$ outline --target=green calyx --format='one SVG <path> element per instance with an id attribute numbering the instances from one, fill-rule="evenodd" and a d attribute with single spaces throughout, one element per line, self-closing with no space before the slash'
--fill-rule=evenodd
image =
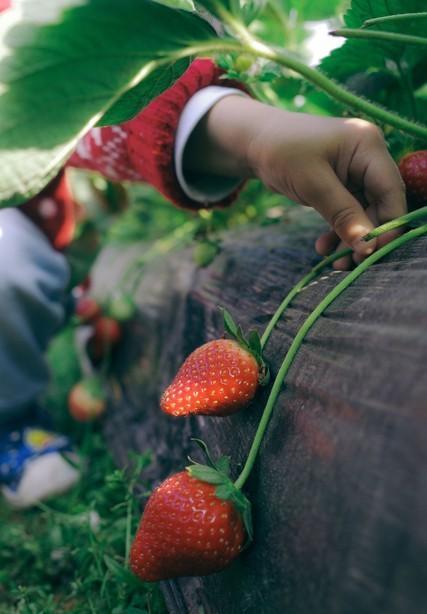
<path id="1" fill-rule="evenodd" d="M 108 302 L 106 307 L 106 311 L 109 316 L 115 319 L 120 322 L 124 322 L 130 319 L 134 316 L 136 311 L 136 307 L 135 302 L 133 298 L 130 294 L 122 293 L 117 293 L 112 296 Z"/>
<path id="2" fill-rule="evenodd" d="M 234 484 L 230 477 L 230 459 L 226 456 L 221 457 L 216 461 L 213 460 L 205 443 L 201 440 L 192 437 L 192 441 L 198 444 L 205 454 L 209 464 L 205 465 L 194 461 L 190 458 L 191 465 L 187 466 L 186 470 L 191 477 L 216 486 L 215 493 L 219 499 L 230 501 L 235 507 L 241 515 L 248 537 L 248 543 L 253 540 L 253 528 L 251 507 L 251 503 L 247 498 Z"/>
<path id="3" fill-rule="evenodd" d="M 220 251 L 220 242 L 208 239 L 196 242 L 193 251 L 193 258 L 195 263 L 200 267 L 204 268 L 211 264 Z"/>
<path id="4" fill-rule="evenodd" d="M 246 337 L 241 327 L 235 323 L 230 313 L 225 308 L 221 308 L 223 315 L 225 331 L 244 349 L 252 355 L 253 355 L 257 362 L 259 367 L 259 383 L 264 386 L 268 384 L 270 377 L 269 369 L 267 364 L 264 359 L 262 351 L 261 338 L 256 330 L 250 330 Z"/>
<path id="5" fill-rule="evenodd" d="M 97 376 L 92 377 L 88 377 L 81 381 L 81 384 L 84 388 L 94 399 L 101 400 L 106 400 L 107 396 L 103 380 Z"/>

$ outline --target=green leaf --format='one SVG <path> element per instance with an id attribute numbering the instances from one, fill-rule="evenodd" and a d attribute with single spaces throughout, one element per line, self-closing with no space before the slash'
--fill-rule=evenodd
<path id="1" fill-rule="evenodd" d="M 114 577 L 115 577 L 121 582 L 129 586 L 137 589 L 141 589 L 144 584 L 141 580 L 126 568 L 121 565 L 116 561 L 108 555 L 104 555 L 104 560 L 105 564 Z"/>
<path id="2" fill-rule="evenodd" d="M 164 5 L 168 6 L 172 8 L 186 10 L 190 11 L 194 11 L 194 2 L 191 0 L 155 0 L 158 2 Z"/>
<path id="3" fill-rule="evenodd" d="M 207 466 L 196 463 L 192 465 L 185 468 L 191 476 L 202 481 L 206 482 L 210 484 L 217 485 L 223 484 L 227 479 L 224 475 L 213 468 Z"/>
<path id="4" fill-rule="evenodd" d="M 191 55 L 203 44 L 216 38 L 215 32 L 205 21 L 195 14 L 170 8 L 150 0 L 82 0 L 82 4 L 62 12 L 57 21 L 50 24 L 21 23 L 10 28 L 4 38 L 0 56 L 0 202 L 4 205 L 15 205 L 41 190 L 57 172 L 85 132 L 99 122 L 122 120 L 135 113 L 136 105 L 135 96 L 138 95 L 141 108 L 169 84 L 166 75 L 160 79 L 158 71 L 161 66 L 167 67 L 170 82 L 185 68 L 186 62 L 177 63 L 178 56 Z M 145 88 L 134 89 L 150 76 L 150 80 Z M 39 13 L 43 15 L 43 5 L 41 1 Z M 110 116 L 102 117 L 111 109 Z"/>
<path id="5" fill-rule="evenodd" d="M 104 381 L 101 376 L 96 375 L 91 377 L 86 378 L 81 381 L 81 384 L 93 398 L 103 400 L 107 399 L 107 395 Z"/>
<path id="6" fill-rule="evenodd" d="M 351 39 L 346 41 L 343 46 L 333 51 L 330 56 L 322 61 L 321 68 L 334 77 L 341 80 L 352 74 L 363 72 L 374 69 L 379 70 L 393 70 L 393 63 L 402 63 L 406 66 L 413 66 L 424 57 L 426 57 L 426 52 L 421 48 L 415 48 L 393 42 L 358 40 Z M 425 7 L 425 0 L 378 0 L 374 3 L 369 0 L 353 0 L 350 8 L 344 17 L 345 25 L 350 28 L 360 28 L 366 19 L 401 12 L 404 8 L 406 12 L 416 12 Z M 420 36 L 425 35 L 425 24 L 420 20 L 405 24 L 405 33 Z M 389 31 L 399 31 L 399 25 L 381 29 Z"/>
<path id="7" fill-rule="evenodd" d="M 231 481 L 229 481 L 221 484 L 216 488 L 215 493 L 217 497 L 224 500 L 228 500 L 232 499 L 234 491 L 234 489 L 233 485 Z"/>
<path id="8" fill-rule="evenodd" d="M 262 354 L 262 349 L 260 337 L 257 331 L 253 330 L 249 332 L 248 336 L 248 340 L 249 346 L 251 350 L 255 355 L 260 357 Z"/>
<path id="9" fill-rule="evenodd" d="M 224 473 L 225 475 L 229 475 L 230 471 L 230 458 L 227 456 L 223 456 L 218 459 L 215 464 L 218 471 Z"/>
<path id="10" fill-rule="evenodd" d="M 225 308 L 222 308 L 223 315 L 224 325 L 225 330 L 234 338 L 236 338 L 238 334 L 238 328 L 231 315 Z"/>
<path id="11" fill-rule="evenodd" d="M 163 66 L 149 74 L 144 80 L 134 87 L 130 89 L 109 109 L 105 113 L 97 124 L 99 126 L 113 125 L 125 122 L 137 115 L 146 101 L 148 102 L 165 90 L 183 74 L 190 64 L 190 59 L 184 58 L 167 66 Z"/>
<path id="12" fill-rule="evenodd" d="M 249 543 L 253 538 L 253 529 L 251 505 L 250 501 L 247 498 L 240 490 L 236 488 L 234 484 L 230 480 L 225 483 L 217 487 L 215 493 L 218 498 L 231 501 L 235 506 L 241 515 L 247 532 Z"/>
<path id="13" fill-rule="evenodd" d="M 212 458 L 208 447 L 206 443 L 202 440 L 201 439 L 192 437 L 191 440 L 197 444 L 203 452 L 206 457 L 212 468 L 217 469 L 216 464 Z M 199 463 L 194 463 L 197 464 Z"/>

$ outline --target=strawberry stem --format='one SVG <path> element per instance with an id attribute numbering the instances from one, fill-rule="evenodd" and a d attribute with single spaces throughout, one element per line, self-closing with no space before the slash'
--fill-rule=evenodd
<path id="1" fill-rule="evenodd" d="M 344 28 L 343 29 L 339 29 L 329 32 L 331 36 L 348 38 L 369 39 L 385 41 L 391 41 L 397 43 L 416 45 L 427 46 L 427 38 L 423 37 L 392 32 L 387 32 L 379 30 L 368 30 Z"/>
<path id="2" fill-rule="evenodd" d="M 302 278 L 297 283 L 286 296 L 274 314 L 267 326 L 261 338 L 261 348 L 264 349 L 276 325 L 291 302 L 297 294 L 313 280 L 328 266 L 337 260 L 348 255 L 353 252 L 349 247 L 326 257 L 313 267 L 309 273 Z M 425 206 L 386 223 L 376 228 L 367 235 L 366 234 L 365 240 L 371 239 L 415 221 L 427 217 L 427 206 Z"/>
<path id="3" fill-rule="evenodd" d="M 417 12 L 415 13 L 406 13 L 390 15 L 374 18 L 369 19 L 365 20 L 361 27 L 363 28 L 365 27 L 376 26 L 382 24 L 391 24 L 404 21 L 422 19 L 427 19 L 427 12 Z"/>
<path id="4" fill-rule="evenodd" d="M 409 241 L 427 234 L 427 223 L 409 231 L 380 248 L 360 264 L 332 289 L 307 318 L 297 333 L 284 359 L 274 382 L 244 467 L 240 475 L 234 484 L 237 489 L 241 489 L 247 481 L 254 464 L 273 410 L 282 388 L 284 380 L 306 336 L 316 322 L 324 312 L 342 293 L 348 287 L 374 263 Z"/>

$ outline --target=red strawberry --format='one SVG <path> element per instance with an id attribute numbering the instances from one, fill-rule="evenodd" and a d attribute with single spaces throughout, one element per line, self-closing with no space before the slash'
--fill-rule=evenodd
<path id="1" fill-rule="evenodd" d="M 112 349 L 120 340 L 122 333 L 120 325 L 117 321 L 110 317 L 102 316 L 95 323 L 94 330 L 94 334 L 88 339 L 87 350 L 92 362 L 96 365 L 100 363 L 105 356 L 109 355 Z"/>
<path id="2" fill-rule="evenodd" d="M 94 331 L 94 338 L 101 343 L 106 344 L 114 345 L 119 342 L 122 333 L 120 325 L 115 319 L 108 317 L 101 317 L 96 321 Z"/>
<path id="3" fill-rule="evenodd" d="M 88 323 L 93 322 L 101 316 L 101 309 L 99 305 L 95 299 L 91 297 L 83 296 L 77 302 L 75 311 L 81 323 Z"/>
<path id="4" fill-rule="evenodd" d="M 247 406 L 254 397 L 259 386 L 268 383 L 268 371 L 262 356 L 261 341 L 256 331 L 251 331 L 246 340 L 240 327 L 236 325 L 227 311 L 223 310 L 225 330 L 234 338 L 232 340 L 222 339 L 208 342 L 193 352 L 185 361 L 179 370 L 172 383 L 163 393 L 160 404 L 163 412 L 176 416 L 195 414 L 222 416 L 234 413 Z"/>
<path id="5" fill-rule="evenodd" d="M 81 381 L 74 386 L 70 392 L 68 399 L 69 411 L 72 416 L 78 421 L 85 422 L 93 420 L 103 414 L 106 408 L 106 394 L 101 382 L 98 378 L 88 378 Z"/>
<path id="6" fill-rule="evenodd" d="M 254 397 L 259 384 L 259 368 L 256 358 L 234 340 L 221 339 L 209 342 L 194 351 L 184 362 L 170 386 L 166 390 L 161 399 L 161 408 L 164 412 L 176 416 L 195 414 L 222 416 L 228 415 L 238 411 L 247 405 Z"/>
<path id="7" fill-rule="evenodd" d="M 157 581 L 180 576 L 202 576 L 222 570 L 239 554 L 242 549 L 245 537 L 245 532 L 242 516 L 232 501 L 217 497 L 215 486 L 190 475 L 186 470 L 168 478 L 153 492 L 147 504 L 130 552 L 130 567 L 135 574 L 145 581 Z"/>
<path id="8" fill-rule="evenodd" d="M 427 150 L 420 150 L 408 154 L 402 158 L 399 164 L 399 168 L 401 175 L 406 187 L 407 199 L 410 204 L 417 205 L 427 201 Z"/>

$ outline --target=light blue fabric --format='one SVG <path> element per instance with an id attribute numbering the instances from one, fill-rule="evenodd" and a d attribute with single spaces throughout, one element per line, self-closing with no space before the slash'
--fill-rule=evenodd
<path id="1" fill-rule="evenodd" d="M 51 338 L 64 323 L 66 299 L 65 291 L 69 278 L 69 268 L 65 257 L 53 249 L 46 238 L 38 228 L 17 209 L 0 210 L 0 426 L 11 420 L 19 420 L 28 408 L 44 390 L 48 382 L 49 375 L 44 353 Z"/>

